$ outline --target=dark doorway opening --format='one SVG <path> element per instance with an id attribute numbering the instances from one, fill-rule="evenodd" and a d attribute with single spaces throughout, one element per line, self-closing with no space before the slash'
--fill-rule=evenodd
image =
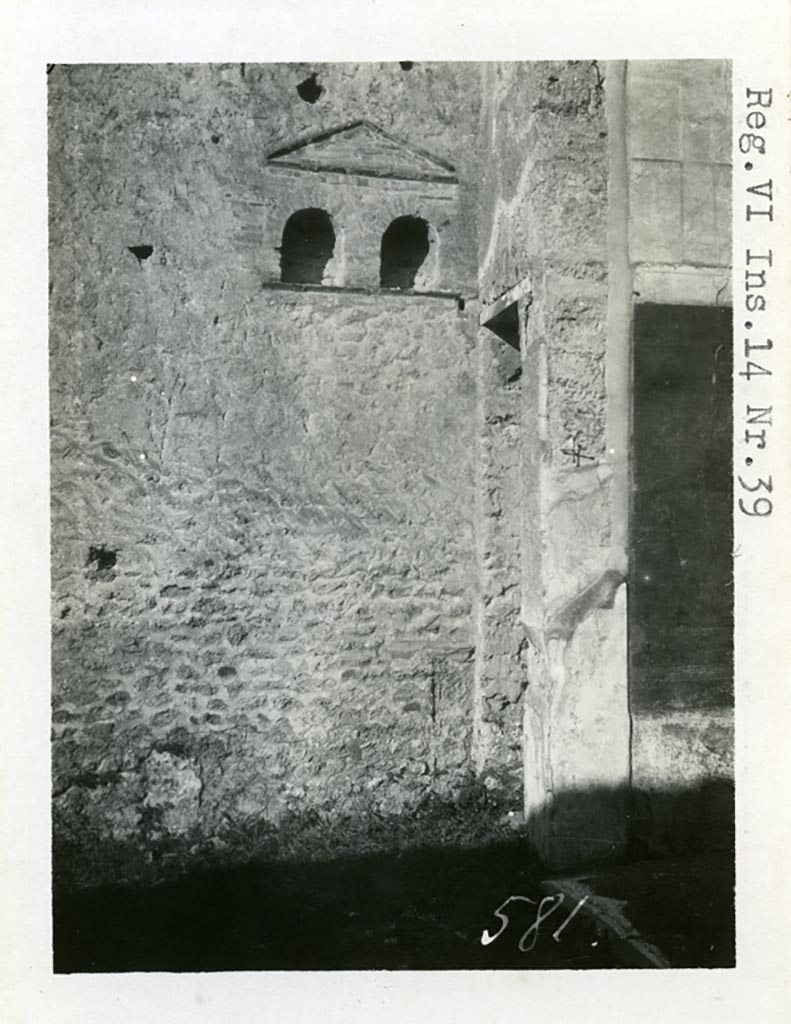
<path id="1" fill-rule="evenodd" d="M 732 401 L 732 312 L 727 308 L 637 305 L 634 324 L 633 411 L 633 478 L 629 620 L 630 699 L 633 710 L 648 712 L 732 706 L 733 646 Z"/>
<path id="2" fill-rule="evenodd" d="M 296 212 L 290 216 L 284 228 L 280 250 L 281 260 L 281 281 L 291 283 L 321 284 L 327 265 L 333 254 L 335 243 L 335 234 L 330 216 L 322 209 L 308 208 Z"/>
<path id="3" fill-rule="evenodd" d="M 414 289 L 417 273 L 424 262 L 429 251 L 429 224 L 421 218 L 413 216 L 403 216 L 393 220 L 382 236 L 381 250 L 380 283 L 382 288 Z"/>

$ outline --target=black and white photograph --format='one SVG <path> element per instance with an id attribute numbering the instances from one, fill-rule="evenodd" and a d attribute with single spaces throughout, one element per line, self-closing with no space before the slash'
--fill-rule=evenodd
<path id="1" fill-rule="evenodd" d="M 534 0 L 488 7 L 475 0 L 296 0 L 290 5 L 139 0 L 135 5 L 10 0 L 0 19 L 2 429 L 0 433 L 0 832 L 0 1016 L 11 1024 L 193 1024 L 281 1019 L 300 1024 L 618 1023 L 777 1024 L 789 1018 L 788 756 L 791 599 L 791 347 L 791 140 L 788 0 L 741 9 L 731 2 Z"/>
<path id="2" fill-rule="evenodd" d="M 592 61 L 52 66 L 48 69 L 49 125 L 54 961 L 56 971 L 356 970 L 733 966 L 733 632 L 730 63 L 724 60 Z"/>

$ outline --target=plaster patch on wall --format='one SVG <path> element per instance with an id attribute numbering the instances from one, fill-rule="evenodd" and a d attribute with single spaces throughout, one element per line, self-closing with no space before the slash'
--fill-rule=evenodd
<path id="1" fill-rule="evenodd" d="M 545 627 L 546 641 L 559 640 L 568 643 L 576 631 L 588 616 L 600 609 L 613 608 L 618 589 L 625 583 L 625 575 L 621 569 L 611 568 L 601 573 L 596 579 L 552 615 Z"/>

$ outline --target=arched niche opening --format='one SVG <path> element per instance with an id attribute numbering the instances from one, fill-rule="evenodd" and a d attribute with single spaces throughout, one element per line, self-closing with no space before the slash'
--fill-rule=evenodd
<path id="1" fill-rule="evenodd" d="M 382 288 L 414 289 L 418 273 L 423 266 L 429 253 L 430 245 L 429 225 L 423 218 L 409 215 L 397 218 L 390 224 L 382 236 L 380 270 L 380 284 Z"/>
<path id="2" fill-rule="evenodd" d="M 287 283 L 322 284 L 328 263 L 334 254 L 336 237 L 331 218 L 326 211 L 315 208 L 308 208 L 297 211 L 290 216 L 284 227 L 280 252 L 281 281 Z"/>

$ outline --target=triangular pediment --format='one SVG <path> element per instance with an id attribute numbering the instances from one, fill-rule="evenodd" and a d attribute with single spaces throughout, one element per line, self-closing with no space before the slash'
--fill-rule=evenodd
<path id="1" fill-rule="evenodd" d="M 344 173 L 385 178 L 453 183 L 457 181 L 453 167 L 446 162 L 385 132 L 370 122 L 359 121 L 312 136 L 272 152 L 267 158 L 269 165 L 294 167 L 309 171 Z"/>

